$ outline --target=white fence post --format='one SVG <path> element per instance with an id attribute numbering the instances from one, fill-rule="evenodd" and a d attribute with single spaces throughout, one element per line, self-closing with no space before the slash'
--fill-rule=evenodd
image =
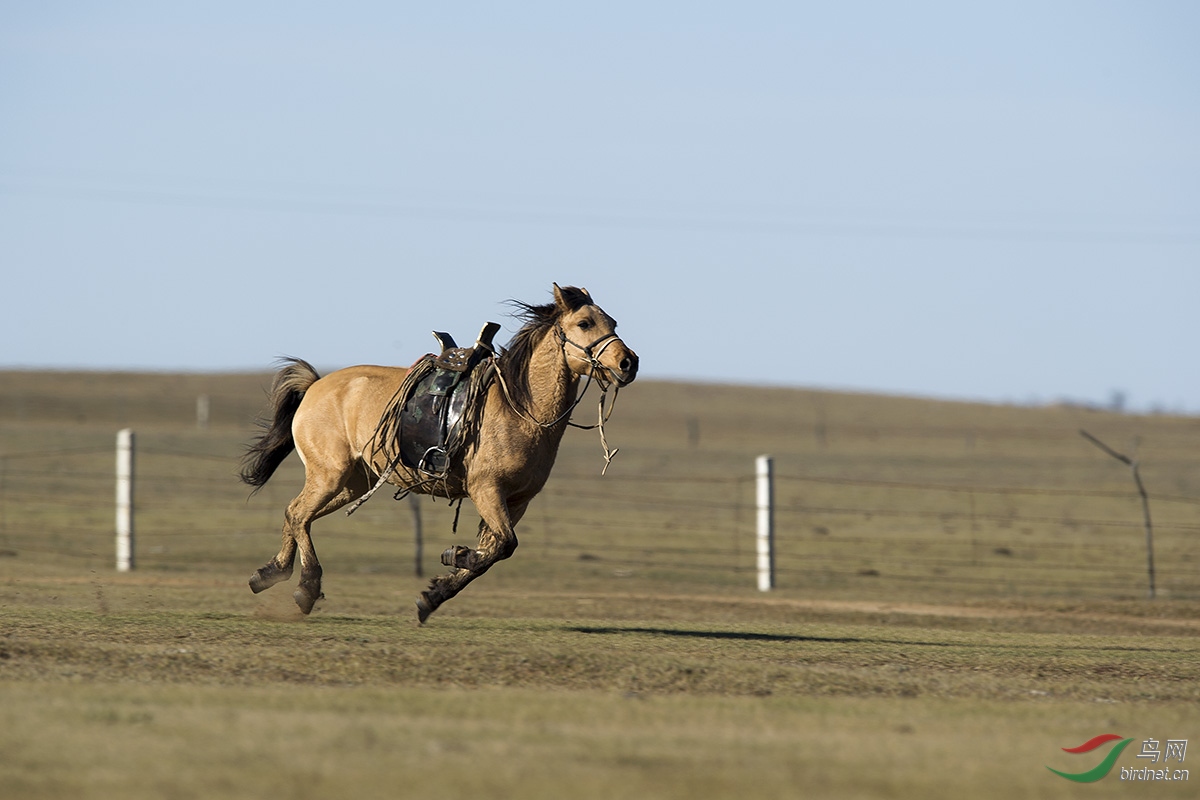
<path id="1" fill-rule="evenodd" d="M 774 528 L 773 473 L 773 458 L 768 455 L 760 455 L 756 460 L 757 573 L 758 587 L 759 591 L 769 591 L 775 587 Z"/>
<path id="2" fill-rule="evenodd" d="M 134 432 L 130 429 L 121 429 L 117 435 L 116 472 L 116 569 L 120 572 L 126 572 L 134 569 L 133 494 L 134 452 Z"/>

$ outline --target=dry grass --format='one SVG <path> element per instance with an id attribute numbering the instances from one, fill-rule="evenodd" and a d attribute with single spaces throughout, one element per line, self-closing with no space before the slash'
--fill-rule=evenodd
<path id="1" fill-rule="evenodd" d="M 1082 705 L 957 704 L 950 702 L 844 698 L 698 699 L 686 696 L 634 698 L 592 692 L 564 693 L 517 690 L 310 689 L 302 693 L 263 688 L 225 689 L 197 688 L 184 695 L 168 687 L 94 686 L 6 685 L 3 721 L 39 720 L 36 728 L 17 741 L 11 733 L 0 734 L 6 757 L 0 776 L 12 797 L 196 798 L 285 796 L 300 798 L 351 797 L 546 798 L 875 797 L 1062 797 L 1083 794 L 1105 797 L 1128 796 L 1130 788 L 1113 779 L 1077 788 L 1047 773 L 1045 763 L 1071 768 L 1055 745 L 1076 740 L 1079 730 L 1185 729 L 1189 718 L 1168 708 L 1152 714 Z M 1191 796 L 1178 784 L 1148 787 L 1158 797 Z"/>
<path id="2" fill-rule="evenodd" d="M 412 600 L 424 581 L 413 576 L 408 507 L 379 497 L 350 519 L 330 518 L 314 527 L 329 596 L 308 619 L 299 616 L 284 586 L 254 597 L 243 580 L 275 550 L 280 511 L 300 481 L 294 462 L 251 501 L 232 475 L 261 398 L 261 376 L 105 376 L 0 374 L 0 786 L 4 797 L 519 797 L 1043 797 L 1128 794 L 1118 776 L 1080 788 L 1045 770 L 1091 767 L 1059 750 L 1106 731 L 1137 738 L 1193 738 L 1200 705 L 1200 583 L 1193 503 L 1158 500 L 1164 598 L 1144 601 L 1138 510 L 1124 472 L 1076 436 L 1081 425 L 1124 449 L 1136 435 L 1151 492 L 1200 498 L 1196 420 L 1108 415 L 1076 409 L 1020 409 L 793 391 L 647 383 L 623 392 L 608 438 L 623 449 L 607 479 L 599 479 L 598 445 L 589 434 L 569 434 L 556 476 L 520 528 L 521 549 L 419 628 L 413 624 Z M 747 474 L 754 454 L 776 455 L 780 483 L 781 586 L 768 596 L 754 591 Z M 115 429 L 131 423 L 139 431 L 139 570 L 125 576 L 112 572 L 112 445 Z M 977 495 L 972 516 L 963 491 L 906 489 L 892 484 L 1084 490 L 1082 494 Z M 425 505 L 429 556 L 451 541 L 449 509 Z M 200 391 L 213 397 L 213 426 L 197 431 L 191 414 Z M 1190 796 L 1183 784 L 1147 786 L 1156 796 Z M 1119 763 L 1139 767 L 1132 747 Z"/>
<path id="3" fill-rule="evenodd" d="M 750 780 L 758 797 L 825 796 L 997 797 L 1059 795 L 1069 787 L 1042 766 L 1072 767 L 1058 749 L 1111 729 L 1127 736 L 1187 737 L 1200 707 L 1200 627 L 1191 619 L 1146 620 L 1109 610 L 1092 614 L 1025 607 L 894 606 L 739 598 L 494 591 L 473 593 L 423 628 L 390 611 L 401 592 L 376 575 L 345 584 L 342 599 L 302 619 L 285 595 L 250 597 L 239 583 L 197 577 L 22 575 L 6 568 L 1 579 L 5 627 L 1 641 L 0 784 L 19 787 L 18 797 L 162 797 L 255 796 L 278 790 L 298 797 L 341 796 L 558 797 L 567 785 L 581 797 L 725 797 Z"/>

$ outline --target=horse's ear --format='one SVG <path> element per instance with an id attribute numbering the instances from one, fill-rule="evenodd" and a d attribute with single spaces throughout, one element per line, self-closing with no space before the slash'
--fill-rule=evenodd
<path id="1" fill-rule="evenodd" d="M 564 313 L 572 311 L 571 305 L 560 286 L 555 282 L 553 285 L 553 293 L 556 305 L 559 310 Z"/>
<path id="2" fill-rule="evenodd" d="M 573 287 L 561 288 L 555 283 L 553 287 L 555 303 L 559 311 L 564 313 L 572 312 L 592 303 L 591 297 L 586 290 Z"/>
<path id="3" fill-rule="evenodd" d="M 584 287 L 580 287 L 580 290 L 582 294 L 586 296 L 589 300 L 591 300 L 591 296 L 587 289 Z"/>

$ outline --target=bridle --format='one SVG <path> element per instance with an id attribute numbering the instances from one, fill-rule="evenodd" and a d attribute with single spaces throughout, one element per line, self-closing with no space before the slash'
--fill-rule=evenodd
<path id="1" fill-rule="evenodd" d="M 563 348 L 564 356 L 570 357 L 565 346 L 569 344 L 581 352 L 586 358 L 574 357 L 588 364 L 590 368 L 588 378 L 595 378 L 603 391 L 607 391 L 610 381 L 598 375 L 598 371 L 602 371 L 615 379 L 613 371 L 600 363 L 599 359 L 608 346 L 621 340 L 615 332 L 605 335 L 588 345 L 582 345 L 568 338 L 560 324 L 556 323 L 554 327 L 555 332 Z"/>

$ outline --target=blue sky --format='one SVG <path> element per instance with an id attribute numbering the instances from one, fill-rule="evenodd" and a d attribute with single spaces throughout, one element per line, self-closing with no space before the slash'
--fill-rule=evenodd
<path id="1" fill-rule="evenodd" d="M 545 300 L 552 282 L 586 285 L 641 356 L 646 377 L 836 388 L 1006 402 L 1107 399 L 1123 390 L 1134 407 L 1200 412 L 1197 305 L 1200 275 L 1200 6 L 1183 2 L 811 3 L 409 4 L 46 2 L 0 6 L 0 260 L 4 274 L 0 367 L 190 370 L 265 369 L 280 353 L 304 357 L 325 368 L 365 362 L 407 364 L 431 347 L 434 327 L 468 339 L 488 318 L 507 323 L 505 299 Z"/>

